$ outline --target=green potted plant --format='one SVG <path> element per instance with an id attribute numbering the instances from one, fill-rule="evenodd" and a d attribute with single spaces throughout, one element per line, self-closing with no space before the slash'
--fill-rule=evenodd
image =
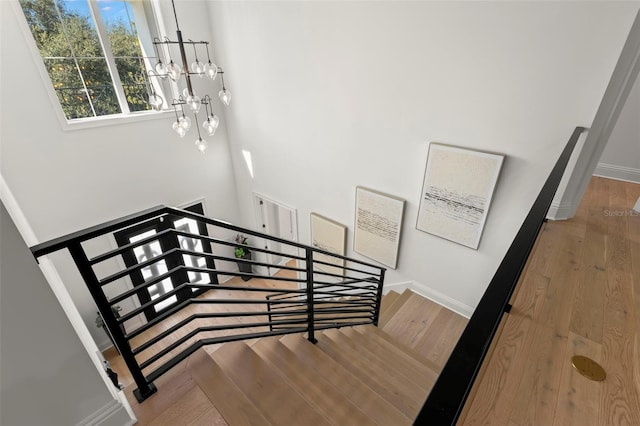
<path id="1" fill-rule="evenodd" d="M 248 247 L 248 241 L 247 237 L 241 234 L 237 234 L 234 239 L 236 245 L 234 248 L 234 252 L 236 259 L 251 260 L 251 252 Z M 249 262 L 239 261 L 237 263 L 240 272 L 250 274 L 252 273 L 252 266 Z M 252 277 L 249 275 L 241 275 L 242 281 L 248 281 Z"/>

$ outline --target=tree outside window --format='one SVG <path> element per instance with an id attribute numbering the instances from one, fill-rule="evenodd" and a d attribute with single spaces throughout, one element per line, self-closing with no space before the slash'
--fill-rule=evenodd
<path id="1" fill-rule="evenodd" d="M 27 22 L 42 58 L 65 116 L 69 120 L 149 110 L 147 100 L 146 65 L 131 4 L 123 0 L 19 0 Z"/>

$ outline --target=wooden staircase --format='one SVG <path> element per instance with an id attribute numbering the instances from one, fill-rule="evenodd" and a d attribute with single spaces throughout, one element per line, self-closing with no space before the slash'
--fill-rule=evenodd
<path id="1" fill-rule="evenodd" d="M 131 393 L 136 386 L 126 374 L 121 378 L 128 385 L 125 392 L 140 425 L 160 426 L 187 425 L 193 426 L 260 425 L 278 424 L 287 425 L 325 424 L 352 425 L 396 425 L 411 424 L 466 324 L 465 318 L 410 291 L 400 294 L 391 292 L 383 297 L 379 327 L 369 326 L 348 327 L 317 332 L 318 343 L 314 345 L 307 341 L 304 335 L 292 335 L 210 346 L 196 353 L 156 381 L 158 392 L 140 405 Z M 121 371 L 126 371 L 116 356 L 109 361 Z"/>
<path id="2" fill-rule="evenodd" d="M 371 325 L 331 329 L 316 333 L 317 344 L 310 343 L 304 335 L 296 334 L 223 344 L 211 352 L 201 349 L 188 359 L 186 371 L 226 422 L 230 425 L 410 425 L 417 415 L 437 377 L 442 366 L 409 347 L 420 343 L 425 330 L 436 320 L 436 315 L 426 321 L 415 318 L 416 313 L 445 309 L 409 291 L 400 294 L 391 292 L 383 298 L 379 328 Z"/>

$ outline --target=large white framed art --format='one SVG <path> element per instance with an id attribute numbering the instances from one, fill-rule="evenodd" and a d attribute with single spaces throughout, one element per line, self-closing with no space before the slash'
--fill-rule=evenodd
<path id="1" fill-rule="evenodd" d="M 311 231 L 311 245 L 316 248 L 332 253 L 344 256 L 346 252 L 346 239 L 347 227 L 341 224 L 316 213 L 310 213 Z M 332 266 L 321 264 L 314 266 L 318 269 L 332 274 L 343 275 L 344 261 L 343 259 L 319 253 L 314 253 L 314 261 L 320 261 L 332 264 L 337 266 Z"/>
<path id="2" fill-rule="evenodd" d="M 430 143 L 416 227 L 420 230 L 474 249 L 478 248 L 488 211 L 503 161 L 503 155 L 482 152 L 435 143 Z"/>
<path id="3" fill-rule="evenodd" d="M 396 269 L 405 200 L 372 190 L 358 186 L 356 190 L 354 245 L 354 251 L 394 269 Z"/>

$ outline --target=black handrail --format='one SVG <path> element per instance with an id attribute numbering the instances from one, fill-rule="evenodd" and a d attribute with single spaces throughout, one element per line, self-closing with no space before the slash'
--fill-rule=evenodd
<path id="1" fill-rule="evenodd" d="M 533 205 L 457 343 L 451 355 L 439 376 L 414 424 L 419 425 L 455 425 L 460 415 L 473 384 L 505 312 L 508 312 L 510 298 L 517 284 L 549 209 L 574 148 L 581 134 L 588 129 L 582 127 L 576 127 L 563 151 L 552 170 Z"/>
<path id="2" fill-rule="evenodd" d="M 133 394 L 141 402 L 157 391 L 152 382 L 199 348 L 206 345 L 267 336 L 306 332 L 310 341 L 315 342 L 314 331 L 353 325 L 377 323 L 385 268 L 243 228 L 194 213 L 164 206 L 159 206 L 144 211 L 82 230 L 32 247 L 31 251 L 36 258 L 67 248 L 95 302 L 103 322 L 138 387 Z M 295 266 L 276 265 L 261 261 L 222 256 L 206 250 L 196 251 L 181 246 L 180 238 L 198 240 L 204 245 L 236 246 L 236 243 L 177 229 L 171 223 L 184 218 L 195 220 L 199 224 L 216 227 L 280 243 L 304 252 L 304 256 L 251 247 L 252 252 L 278 255 L 299 263 Z M 86 241 L 139 225 L 143 227 L 155 220 L 162 223 L 156 234 L 88 258 L 83 245 Z M 148 259 L 109 273 L 106 277 L 99 277 L 95 271 L 100 265 L 115 258 L 133 253 L 133 249 L 155 242 L 162 243 L 162 252 Z M 298 288 L 221 285 L 217 281 L 191 282 L 190 274 L 268 279 L 274 283 L 286 282 Z M 214 263 L 219 260 L 258 267 L 275 267 L 297 275 L 293 277 L 264 275 L 217 268 Z M 141 276 L 143 269 L 164 261 L 167 271 L 114 294 L 115 287 L 105 293 L 106 289 L 126 277 Z M 224 311 L 195 313 L 175 324 L 169 323 L 162 331 L 150 337 L 145 332 L 171 318 L 180 311 L 190 306 L 223 305 Z M 172 279 L 172 288 L 157 297 L 137 301 L 134 308 L 117 315 L 111 308 L 128 299 L 135 300 L 152 286 L 159 285 L 166 279 Z M 125 328 L 126 323 L 139 315 L 147 317 L 147 321 L 130 331 Z M 176 302 L 151 316 L 146 315 L 161 303 L 175 298 Z M 206 265 L 188 266 L 184 257 L 206 259 Z M 151 357 L 143 354 L 164 339 L 172 340 L 159 349 L 155 348 Z M 316 253 L 331 257 L 340 267 L 330 262 L 313 260 Z M 248 295 L 266 294 L 264 301 Z M 235 318 L 235 323 L 223 322 L 228 318 Z M 206 324 L 194 324 L 195 320 L 205 320 Z M 238 298 L 228 297 L 238 291 Z M 265 306 L 266 310 L 248 307 Z M 158 364 L 152 372 L 145 371 Z M 174 337 L 178 331 L 182 336 Z"/>

